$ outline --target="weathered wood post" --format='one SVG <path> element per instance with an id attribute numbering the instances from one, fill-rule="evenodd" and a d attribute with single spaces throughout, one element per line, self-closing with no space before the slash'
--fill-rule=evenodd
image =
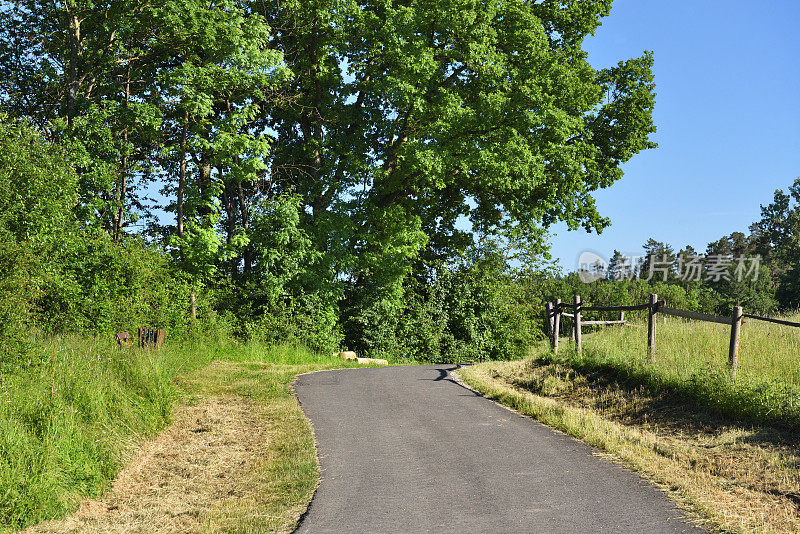
<path id="1" fill-rule="evenodd" d="M 648 359 L 651 363 L 655 361 L 655 349 L 656 327 L 656 314 L 658 298 L 657 299 L 657 294 L 651 294 L 650 297 L 648 312 Z"/>
<path id="2" fill-rule="evenodd" d="M 622 326 L 624 326 L 625 318 L 625 311 L 623 310 L 624 311 L 620 311 L 620 321 Z"/>
<path id="3" fill-rule="evenodd" d="M 156 350 L 161 350 L 165 341 L 166 331 L 165 329 L 155 329 L 154 342 Z"/>
<path id="4" fill-rule="evenodd" d="M 545 326 L 547 335 L 549 339 L 552 339 L 553 325 L 553 303 L 548 301 L 546 304 L 546 324 Z"/>
<path id="5" fill-rule="evenodd" d="M 561 299 L 556 299 L 554 306 L 553 329 L 552 342 L 552 346 L 554 353 L 558 353 L 558 346 L 560 329 L 561 309 Z"/>
<path id="6" fill-rule="evenodd" d="M 575 340 L 575 318 L 573 313 L 572 323 L 569 329 L 570 334 L 569 335 L 569 341 L 571 345 Z"/>
<path id="7" fill-rule="evenodd" d="M 580 295 L 574 295 L 574 301 L 575 307 L 574 311 L 573 324 L 575 341 L 576 351 L 579 357 L 582 353 L 582 335 L 581 328 L 582 330 L 581 319 L 581 299 Z"/>
<path id="8" fill-rule="evenodd" d="M 740 340 L 741 328 L 743 321 L 743 312 L 742 307 L 737 305 L 733 307 L 731 321 L 731 334 L 729 352 L 729 364 L 733 376 L 735 377 L 738 360 L 738 355 Z"/>

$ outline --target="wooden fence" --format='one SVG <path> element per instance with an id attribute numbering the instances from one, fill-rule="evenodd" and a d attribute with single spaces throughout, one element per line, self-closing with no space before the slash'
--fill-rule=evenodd
<path id="1" fill-rule="evenodd" d="M 160 350 L 164 344 L 166 333 L 166 329 L 154 329 L 141 326 L 138 330 L 138 345 L 140 348 Z M 133 346 L 133 340 L 128 332 L 120 332 L 114 335 L 119 346 L 129 347 Z"/>
<path id="2" fill-rule="evenodd" d="M 648 320 L 647 329 L 648 341 L 647 345 L 648 359 L 652 362 L 655 358 L 656 332 L 656 317 L 658 313 L 695 320 L 730 325 L 729 364 L 734 376 L 736 372 L 742 324 L 745 318 L 769 322 L 786 326 L 800 327 L 800 323 L 744 313 L 741 306 L 734 306 L 730 317 L 719 316 L 671 308 L 666 306 L 664 301 L 659 301 L 656 294 L 651 294 L 648 303 L 628 306 L 589 306 L 582 303 L 580 295 L 576 295 L 572 304 L 561 302 L 560 298 L 553 302 L 548 302 L 546 306 L 547 322 L 553 352 L 558 351 L 562 315 L 572 319 L 572 326 L 570 334 L 570 341 L 574 341 L 578 355 L 582 350 L 582 326 L 587 325 L 628 325 L 624 317 L 625 311 L 647 311 Z M 612 312 L 620 312 L 620 320 L 604 321 L 582 321 L 582 314 L 589 311 Z M 573 313 L 566 313 L 564 309 L 571 309 Z"/>

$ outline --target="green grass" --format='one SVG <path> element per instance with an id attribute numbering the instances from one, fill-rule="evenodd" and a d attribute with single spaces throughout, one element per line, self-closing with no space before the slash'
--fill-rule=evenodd
<path id="1" fill-rule="evenodd" d="M 297 372 L 343 365 L 340 361 L 300 348 L 237 343 L 229 341 L 177 344 L 169 342 L 161 352 L 152 352 L 118 347 L 108 338 L 93 339 L 67 337 L 39 341 L 36 350 L 42 354 L 42 365 L 13 374 L 0 375 L 0 530 L 18 528 L 69 513 L 85 498 L 99 496 L 127 460 L 136 446 L 166 426 L 174 403 L 191 392 L 175 378 L 192 375 L 216 359 L 234 362 L 269 362 L 281 371 L 260 382 L 249 380 L 251 390 L 240 392 L 266 401 L 275 393 L 285 402 L 289 383 Z M 313 453 L 313 438 L 309 449 L 308 434 L 301 446 Z M 236 376 L 225 379 L 235 384 Z M 293 493 L 287 498 L 296 499 L 297 494 Z"/>
<path id="2" fill-rule="evenodd" d="M 747 320 L 743 327 L 737 372 L 734 379 L 728 366 L 728 352 L 730 328 L 723 325 L 669 318 L 666 322 L 657 321 L 656 355 L 654 363 L 648 363 L 646 356 L 646 330 L 639 328 L 606 328 L 584 336 L 583 354 L 579 357 L 571 347 L 565 346 L 557 357 L 543 352 L 540 357 L 563 363 L 583 371 L 595 370 L 617 374 L 626 379 L 635 379 L 651 388 L 666 389 L 693 399 L 696 403 L 722 415 L 776 425 L 792 429 L 800 429 L 800 329 Z"/>

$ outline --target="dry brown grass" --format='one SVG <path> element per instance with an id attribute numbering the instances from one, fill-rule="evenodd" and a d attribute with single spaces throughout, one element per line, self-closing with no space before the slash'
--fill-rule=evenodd
<path id="1" fill-rule="evenodd" d="M 657 394 L 633 383 L 619 381 L 599 373 L 582 374 L 556 363 L 534 360 L 520 362 L 488 363 L 461 370 L 462 377 L 473 387 L 515 409 L 591 444 L 662 486 L 682 505 L 707 526 L 720 532 L 800 533 L 800 438 L 787 432 L 763 426 L 744 425 L 705 414 L 685 400 L 664 394 Z"/>
<path id="2" fill-rule="evenodd" d="M 200 532 L 287 533 L 293 530 L 312 497 L 319 480 L 319 469 L 312 429 L 291 391 L 291 384 L 298 374 L 343 366 L 339 360 L 302 363 L 217 362 L 180 376 L 177 381 L 186 394 L 184 403 L 173 411 L 173 423 L 153 440 L 142 446 L 103 497 L 83 502 L 77 512 L 66 518 L 39 524 L 24 531 L 30 533 L 78 532 L 83 533 L 179 533 Z"/>
<path id="3" fill-rule="evenodd" d="M 111 533 L 154 532 L 188 533 L 198 531 L 208 516 L 235 501 L 257 498 L 257 488 L 243 483 L 265 456 L 269 440 L 263 409 L 249 400 L 239 397 L 213 397 L 204 399 L 196 406 L 183 406 L 175 410 L 173 424 L 154 440 L 144 445 L 115 480 L 110 491 L 101 499 L 84 501 L 77 512 L 65 519 L 48 522 L 26 530 L 30 533 L 97 532 Z"/>

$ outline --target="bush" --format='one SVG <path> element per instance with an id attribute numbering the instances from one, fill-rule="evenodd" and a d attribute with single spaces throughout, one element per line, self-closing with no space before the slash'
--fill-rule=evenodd
<path id="1" fill-rule="evenodd" d="M 95 232 L 67 236 L 58 249 L 52 251 L 42 281 L 42 296 L 37 301 L 36 311 L 39 324 L 45 330 L 52 333 L 81 332 L 109 332 L 134 329 L 143 326 L 169 328 L 171 336 L 182 336 L 187 332 L 189 309 L 189 286 L 182 278 L 173 274 L 167 255 L 157 247 L 149 245 L 139 238 L 129 237 L 114 243 L 104 231 Z"/>
<path id="2" fill-rule="evenodd" d="M 309 294 L 296 298 L 290 298 L 269 310 L 256 319 L 244 322 L 242 335 L 246 340 L 272 344 L 282 344 L 299 345 L 324 354 L 338 350 L 342 340 L 336 309 L 331 306 L 326 306 L 318 296 Z"/>
<path id="3" fill-rule="evenodd" d="M 49 246 L 70 230 L 73 218 L 72 210 L 77 200 L 77 177 L 70 163 L 68 154 L 57 146 L 44 140 L 35 130 L 24 124 L 10 124 L 5 117 L 0 116 L 0 212 L 0 348 L 0 372 L 13 366 L 25 365 L 28 351 L 27 332 L 33 319 L 32 307 L 41 287 L 42 271 L 49 258 L 46 252 Z"/>
<path id="4" fill-rule="evenodd" d="M 32 327 L 47 333 L 81 332 L 86 333 L 132 330 L 139 326 L 169 328 L 171 337 L 184 335 L 187 330 L 188 286 L 172 269 L 164 251 L 135 237 L 127 237 L 116 243 L 102 230 L 85 229 L 77 217 L 77 177 L 69 151 L 45 140 L 32 128 L 23 124 L 8 124 L 0 118 L 0 267 L 0 372 L 22 368 L 37 363 L 35 356 L 29 353 L 27 338 Z"/>
<path id="5" fill-rule="evenodd" d="M 365 354 L 397 360 L 438 363 L 446 363 L 520 358 L 526 355 L 532 343 L 541 338 L 540 301 L 532 296 L 515 278 L 499 250 L 492 246 L 471 249 L 460 262 L 440 269 L 430 277 L 407 276 L 402 303 L 398 304 L 389 299 L 364 299 L 367 304 L 347 318 L 345 324 L 347 346 Z"/>

